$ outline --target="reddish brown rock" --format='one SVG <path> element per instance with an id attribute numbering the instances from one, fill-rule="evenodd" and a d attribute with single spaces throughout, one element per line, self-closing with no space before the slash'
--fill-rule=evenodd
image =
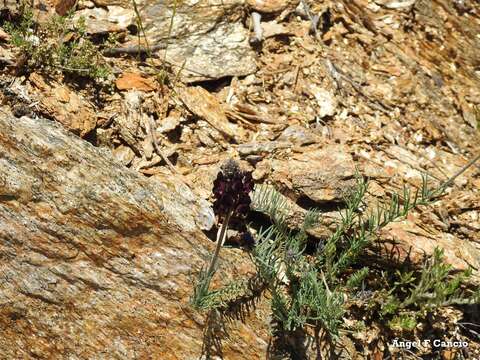
<path id="1" fill-rule="evenodd" d="M 38 98 L 41 111 L 44 115 L 57 121 L 70 131 L 82 137 L 84 137 L 94 129 L 96 125 L 97 119 L 93 106 L 80 94 L 71 90 L 65 85 L 61 85 L 53 82 L 47 84 L 41 75 L 34 73 L 30 75 L 29 80 L 35 86 L 32 92 Z"/>
<path id="2" fill-rule="evenodd" d="M 119 90 L 132 90 L 134 89 L 147 92 L 155 90 L 157 88 L 154 80 L 150 78 L 146 78 L 140 74 L 131 72 L 124 72 L 116 81 L 116 85 Z"/>
<path id="3" fill-rule="evenodd" d="M 65 16 L 69 11 L 73 9 L 77 2 L 77 0 L 58 0 L 55 5 L 55 10 L 57 14 L 61 16 Z"/>

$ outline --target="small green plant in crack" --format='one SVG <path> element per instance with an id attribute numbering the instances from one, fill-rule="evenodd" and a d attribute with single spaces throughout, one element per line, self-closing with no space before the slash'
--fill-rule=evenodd
<path id="1" fill-rule="evenodd" d="M 444 262 L 444 253 L 442 249 L 436 248 L 431 258 L 426 261 L 422 271 L 417 274 L 413 271 L 395 272 L 396 281 L 388 292 L 380 314 L 384 318 L 390 318 L 389 325 L 392 328 L 411 330 L 412 326 L 415 327 L 417 323 L 417 319 L 438 308 L 453 305 L 461 305 L 475 303 L 480 303 L 480 288 L 475 291 L 463 289 L 462 286 L 472 275 L 472 270 L 470 269 L 460 272 L 452 277 L 452 266 Z"/>
<path id="2" fill-rule="evenodd" d="M 4 27 L 11 37 L 11 43 L 19 50 L 19 57 L 25 60 L 19 64 L 22 68 L 17 70 L 25 72 L 39 71 L 51 75 L 60 75 L 77 76 L 102 81 L 108 77 L 110 70 L 103 60 L 97 48 L 88 37 L 86 32 L 85 19 L 81 18 L 77 21 L 73 21 L 73 12 L 63 17 L 54 14 L 47 23 L 36 23 L 32 9 L 26 8 L 18 21 L 6 23 Z"/>

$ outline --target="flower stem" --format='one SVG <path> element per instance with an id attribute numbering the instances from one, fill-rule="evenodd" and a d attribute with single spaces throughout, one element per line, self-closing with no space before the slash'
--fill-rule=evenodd
<path id="1" fill-rule="evenodd" d="M 231 209 L 227 214 L 217 235 L 217 239 L 216 248 L 213 256 L 208 270 L 207 273 L 210 278 L 212 277 L 215 270 L 215 266 L 219 255 L 220 249 L 225 241 L 226 236 L 229 222 L 231 216 L 233 211 Z"/>

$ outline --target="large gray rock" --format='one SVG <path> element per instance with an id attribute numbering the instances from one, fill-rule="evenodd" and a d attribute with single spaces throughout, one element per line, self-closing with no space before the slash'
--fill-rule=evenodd
<path id="1" fill-rule="evenodd" d="M 110 153 L 94 147 L 50 121 L 23 117 L 19 119 L 0 113 L 0 355 L 6 359 L 48 358 L 53 359 L 137 359 L 141 358 L 162 359 L 191 359 L 198 358 L 201 352 L 203 318 L 193 313 L 188 305 L 195 273 L 205 262 L 212 250 L 212 244 L 198 228 L 207 226 L 209 209 L 172 177 L 172 183 L 148 180 L 116 162 Z M 242 326 L 240 330 L 232 330 L 232 336 L 237 339 L 223 350 L 233 358 L 255 359 L 256 354 L 265 353 L 266 343 L 250 328 Z M 233 251 L 227 251 L 229 266 L 249 272 L 246 259 Z"/>
<path id="2" fill-rule="evenodd" d="M 231 0 L 227 1 L 209 0 L 177 2 L 177 6 L 174 13 L 174 1 L 149 1 L 141 10 L 142 22 L 145 27 L 147 36 L 151 44 L 169 43 L 168 48 L 159 52 L 163 55 L 166 50 L 166 60 L 179 66 L 178 71 L 183 64 L 181 76 L 188 81 L 210 80 L 230 76 L 243 76 L 253 73 L 256 69 L 254 54 L 248 43 L 248 30 L 241 24 L 243 0 Z"/>
<path id="3" fill-rule="evenodd" d="M 241 21 L 244 11 L 244 0 L 219 1 L 215 0 L 187 1 L 177 1 L 149 0 L 137 2 L 139 13 L 149 47 L 155 49 L 160 59 L 168 62 L 184 81 L 191 82 L 206 80 L 213 80 L 229 76 L 245 76 L 256 71 L 255 54 L 248 42 L 248 31 L 243 25 Z M 83 16 L 86 20 L 88 32 L 94 33 L 117 32 L 137 23 L 136 13 L 130 3 L 119 6 L 113 5 L 114 2 L 107 1 L 105 8 L 84 9 L 76 13 L 76 20 Z M 139 39 L 137 35 L 131 35 L 124 46 L 125 48 L 138 46 Z M 141 39 L 142 45 L 146 45 L 143 32 L 138 28 L 141 33 Z"/>

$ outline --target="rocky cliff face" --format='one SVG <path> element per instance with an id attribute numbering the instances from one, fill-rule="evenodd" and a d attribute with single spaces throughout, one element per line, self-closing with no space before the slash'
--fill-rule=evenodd
<path id="1" fill-rule="evenodd" d="M 345 190 L 351 187 L 356 169 L 371 180 L 365 205 L 370 206 L 405 185 L 418 188 L 424 171 L 436 185 L 451 177 L 480 152 L 480 6 L 476 0 L 423 0 L 255 1 L 137 1 L 147 40 L 140 37 L 136 14 L 129 1 L 115 0 L 79 1 L 73 18 L 86 17 L 86 32 L 98 41 L 114 34 L 122 44 L 100 46 L 112 71 L 112 92 L 98 93 L 46 73 L 17 71 L 18 50 L 11 45 L 9 35 L 0 28 L 0 99 L 3 109 L 0 115 L 0 358 L 139 359 L 196 359 L 203 353 L 205 318 L 187 306 L 195 275 L 208 259 L 213 245 L 201 230 L 210 230 L 215 222 L 208 200 L 220 162 L 232 156 L 253 172 L 254 179 L 279 189 L 293 210 L 288 219 L 291 228 L 299 225 L 308 208 L 317 207 L 322 213 L 322 225 L 309 233 L 318 241 L 332 232 Z M 381 231 L 378 241 L 386 253 L 369 251 L 363 262 L 380 261 L 387 267 L 409 258 L 416 266 L 439 245 L 445 249 L 446 259 L 458 270 L 474 266 L 474 281 L 480 280 L 480 169 L 477 163 L 456 179 L 445 196 L 432 207 L 423 207 Z M 247 325 L 236 321 L 217 350 L 226 359 L 264 359 L 268 342 L 268 313 L 260 303 Z M 218 282 L 253 272 L 247 255 L 236 249 L 224 249 Z M 360 339 L 366 347 L 360 357 L 382 358 L 378 329 Z M 263 42 L 248 42 L 255 36 L 251 28 L 251 11 L 261 12 Z M 37 20 L 47 22 L 56 8 L 46 2 L 36 2 Z M 0 4 L 0 16 L 18 17 L 18 1 L 7 0 Z M 146 62 L 133 50 L 148 43 L 154 48 L 154 58 Z M 170 70 L 170 86 L 159 83 L 159 70 Z M 71 8 L 75 2 L 57 1 L 57 12 Z M 69 134 L 65 129 L 97 145 Z M 174 164 L 168 169 L 165 157 Z"/>
<path id="2" fill-rule="evenodd" d="M 148 180 L 121 165 L 109 153 L 94 147 L 47 120 L 23 117 L 18 119 L 2 113 L 0 117 L 0 170 L 0 351 L 4 359 L 48 358 L 53 359 L 135 358 L 174 359 L 195 359 L 201 354 L 204 318 L 191 312 L 188 303 L 194 274 L 204 263 L 210 252 L 210 242 L 200 230 L 208 221 L 210 210 L 187 189 L 175 190 L 172 184 Z M 252 329 L 243 327 L 230 348 L 224 349 L 231 358 L 255 358 L 265 350 L 266 344 Z M 238 264 L 239 271 L 249 271 L 248 264 L 232 251 L 228 257 Z"/>

